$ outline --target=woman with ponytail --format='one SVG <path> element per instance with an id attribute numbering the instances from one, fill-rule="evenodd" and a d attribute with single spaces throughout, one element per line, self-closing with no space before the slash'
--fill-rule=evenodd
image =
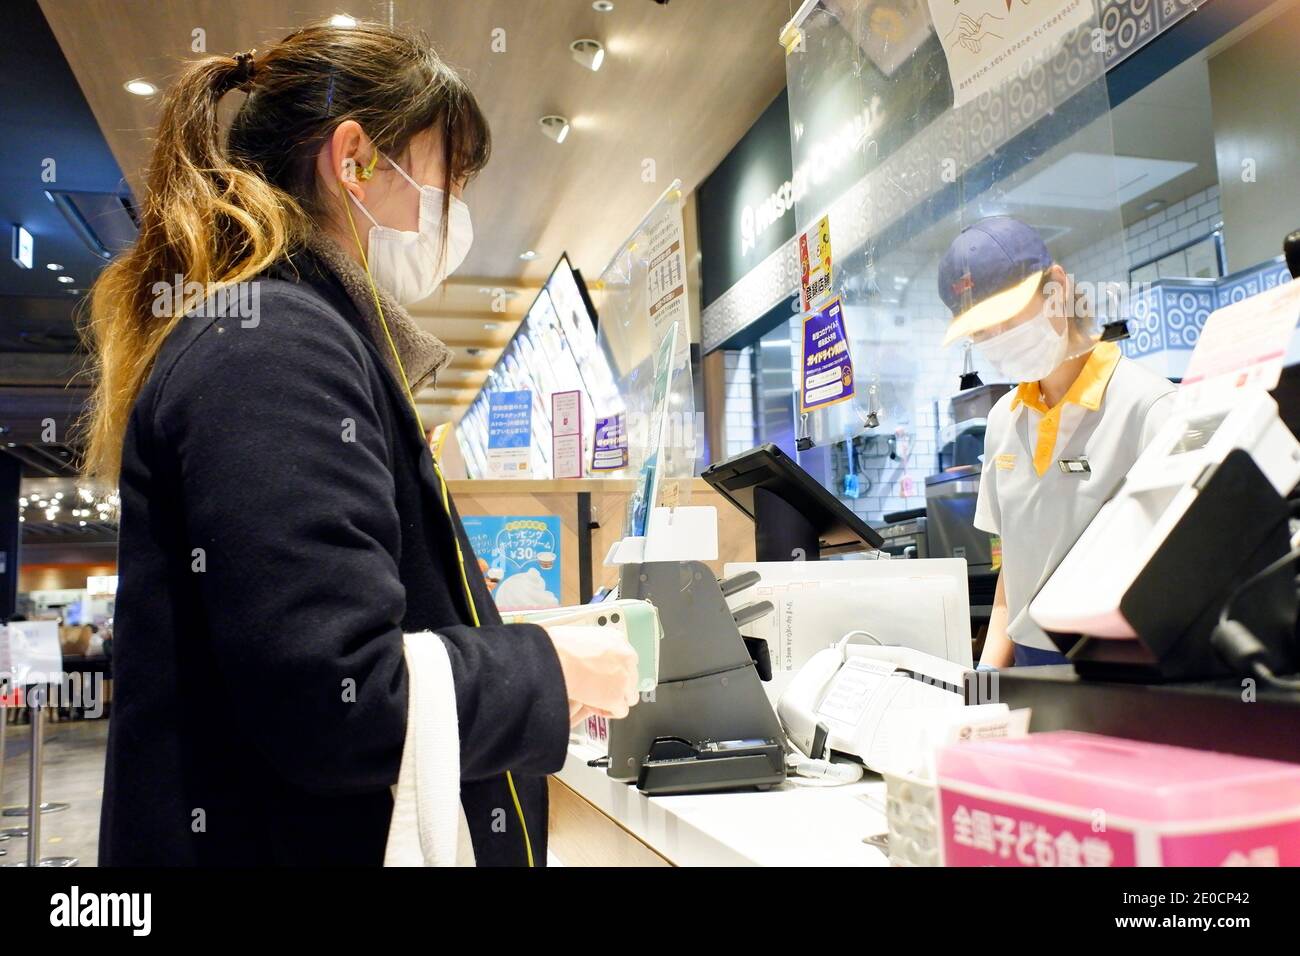
<path id="1" fill-rule="evenodd" d="M 449 349 L 415 324 L 402 307 L 427 296 L 463 260 L 473 236 L 462 187 L 489 160 L 489 129 L 471 92 L 422 39 L 375 25 L 304 28 L 266 50 L 193 62 L 169 91 L 163 104 L 135 245 L 106 269 L 93 290 L 89 331 L 98 377 L 86 437 L 87 472 L 120 486 L 121 512 L 114 662 L 115 694 L 102 812 L 100 862 L 107 865 L 381 864 L 414 701 L 404 645 L 431 640 L 449 664 L 463 819 L 478 864 L 543 865 L 546 855 L 546 775 L 562 766 L 570 722 L 592 711 L 622 717 L 635 699 L 635 657 L 627 647 L 598 636 L 501 622 L 429 448 L 412 396 L 450 361 Z M 219 104 L 234 90 L 244 94 L 227 131 L 219 123 Z"/>

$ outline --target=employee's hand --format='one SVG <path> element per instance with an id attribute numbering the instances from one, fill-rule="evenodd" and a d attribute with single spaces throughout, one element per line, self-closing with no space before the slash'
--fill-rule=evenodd
<path id="1" fill-rule="evenodd" d="M 546 629 L 556 650 L 565 680 L 570 706 L 571 726 L 594 713 L 614 719 L 625 717 L 638 697 L 637 655 L 625 638 L 614 630 L 595 626 L 557 625 Z"/>

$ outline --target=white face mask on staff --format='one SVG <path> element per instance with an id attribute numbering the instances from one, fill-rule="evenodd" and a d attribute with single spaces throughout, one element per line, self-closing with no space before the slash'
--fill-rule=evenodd
<path id="1" fill-rule="evenodd" d="M 1058 331 L 1044 308 L 1036 317 L 1013 328 L 975 344 L 976 348 L 986 360 L 990 362 L 998 373 L 1013 382 L 1036 382 L 1047 376 L 1065 361 L 1069 337 L 1063 332 Z"/>
<path id="2" fill-rule="evenodd" d="M 390 158 L 384 157 L 419 193 L 418 231 L 401 230 L 381 225 L 354 195 L 351 199 L 372 223 L 367 243 L 367 260 L 373 280 L 390 293 L 398 303 L 405 306 L 427 298 L 464 260 L 473 242 L 473 229 L 468 205 L 453 195 L 449 202 L 445 257 L 441 252 L 444 191 L 436 187 L 419 184 Z"/>

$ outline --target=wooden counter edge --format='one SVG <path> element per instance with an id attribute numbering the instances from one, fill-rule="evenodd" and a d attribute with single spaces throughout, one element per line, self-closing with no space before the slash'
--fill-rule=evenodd
<path id="1" fill-rule="evenodd" d="M 669 867 L 673 864 L 616 821 L 557 778 L 553 776 L 548 778 L 549 807 L 548 820 L 548 848 L 565 867 Z"/>

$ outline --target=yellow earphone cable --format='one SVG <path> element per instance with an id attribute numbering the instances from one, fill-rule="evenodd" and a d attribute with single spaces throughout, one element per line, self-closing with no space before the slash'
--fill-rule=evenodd
<path id="1" fill-rule="evenodd" d="M 418 425 L 423 443 L 425 431 L 404 366 L 386 321 L 364 248 L 361 243 L 350 209 L 346 188 L 341 185 L 344 206 L 352 233 L 365 270 L 374 302 L 386 340 L 394 358 L 405 393 L 409 400 Z M 462 549 L 452 521 L 452 530 L 463 589 L 473 625 L 478 628 L 481 624 L 468 579 Z M 535 866 L 530 837 L 519 797 L 511 773 L 507 770 L 506 777 L 512 800 L 523 831 L 528 867 Z M 438 479 L 443 506 L 450 521 L 451 513 L 447 484 L 436 461 L 429 452 L 434 471 Z M 379 155 L 377 150 L 367 169 L 372 169 Z"/>

